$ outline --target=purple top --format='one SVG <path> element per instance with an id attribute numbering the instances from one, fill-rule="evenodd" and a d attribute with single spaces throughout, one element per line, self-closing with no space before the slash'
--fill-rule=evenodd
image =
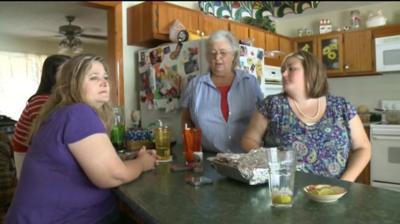
<path id="1" fill-rule="evenodd" d="M 95 186 L 88 178 L 68 148 L 68 144 L 76 142 L 95 133 L 106 133 L 105 127 L 94 110 L 86 104 L 79 103 L 63 107 L 50 115 L 48 120 L 44 122 L 34 138 L 24 161 L 20 179 L 11 206 L 8 211 L 5 223 L 74 223 L 95 223 L 110 213 L 115 206 L 115 202 L 109 189 L 101 189 Z"/>
<path id="2" fill-rule="evenodd" d="M 258 111 L 264 115 L 269 121 L 268 128 L 264 138 L 264 145 L 267 147 L 278 146 L 282 146 L 286 148 L 292 148 L 296 150 L 298 161 L 304 161 L 302 171 L 328 177 L 340 178 L 346 167 L 347 160 L 352 146 L 350 133 L 349 122 L 356 114 L 356 108 L 342 97 L 327 95 L 327 105 L 325 113 L 321 119 L 315 124 L 308 126 L 298 119 L 290 107 L 286 96 L 282 94 L 272 95 L 265 98 L 262 104 L 257 105 Z"/>

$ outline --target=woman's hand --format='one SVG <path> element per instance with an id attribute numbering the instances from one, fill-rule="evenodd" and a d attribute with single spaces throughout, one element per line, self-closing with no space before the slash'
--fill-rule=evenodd
<path id="1" fill-rule="evenodd" d="M 146 150 L 146 146 L 142 146 L 138 153 L 137 160 L 139 160 L 142 166 L 142 170 L 145 171 L 151 170 L 155 168 L 156 162 L 159 158 L 156 154 L 155 150 Z"/>

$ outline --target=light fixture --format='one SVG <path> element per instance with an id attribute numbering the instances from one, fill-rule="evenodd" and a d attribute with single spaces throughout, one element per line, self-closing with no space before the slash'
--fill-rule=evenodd
<path id="1" fill-rule="evenodd" d="M 79 38 L 79 37 L 71 35 L 68 35 L 66 38 L 62 39 L 58 45 L 59 47 L 59 53 L 65 53 L 69 51 L 70 49 L 75 54 L 81 53 L 83 50 L 82 46 L 82 42 Z"/>

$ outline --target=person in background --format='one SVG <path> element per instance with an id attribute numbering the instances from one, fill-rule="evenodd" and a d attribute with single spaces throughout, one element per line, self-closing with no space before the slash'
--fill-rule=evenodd
<path id="1" fill-rule="evenodd" d="M 249 125 L 242 139 L 242 147 L 248 151 L 263 146 L 268 147 L 281 146 L 296 150 L 298 162 L 302 164 L 300 168 L 305 172 L 328 177 L 337 178 L 348 181 L 354 182 L 371 158 L 371 146 L 361 121 L 354 106 L 343 97 L 331 95 L 328 91 L 328 85 L 326 71 L 321 62 L 313 55 L 304 51 L 299 51 L 287 55 L 282 64 L 283 86 L 283 93 L 266 97 L 262 103 L 257 106 L 257 111 L 253 116 Z"/>
<path id="2" fill-rule="evenodd" d="M 43 65 L 41 79 L 39 86 L 35 94 L 29 98 L 25 107 L 16 125 L 15 131 L 12 140 L 12 148 L 14 152 L 14 157 L 16 168 L 17 174 L 17 178 L 19 179 L 21 170 L 25 155 L 28 149 L 27 138 L 33 121 L 36 117 L 40 110 L 42 106 L 47 100 L 55 83 L 56 78 L 56 74 L 59 67 L 61 65 L 71 57 L 64 55 L 52 55 L 47 57 Z"/>
<path id="3" fill-rule="evenodd" d="M 191 79 L 183 92 L 180 102 L 182 109 L 181 120 L 183 129 L 186 126 L 200 128 L 202 131 L 202 144 L 203 150 L 218 152 L 232 152 L 237 153 L 244 152 L 240 146 L 240 139 L 246 128 L 254 111 L 256 110 L 256 103 L 262 100 L 263 96 L 260 88 L 257 82 L 256 77 L 241 70 L 235 69 L 239 59 L 239 45 L 237 40 L 230 32 L 223 30 L 218 30 L 211 35 L 207 41 L 206 46 L 206 55 L 210 68 L 210 73 L 197 76 Z"/>
<path id="4" fill-rule="evenodd" d="M 6 216 L 5 223 L 102 223 L 118 216 L 118 211 L 110 188 L 116 187 L 136 179 L 144 171 L 154 169 L 157 158 L 153 150 L 140 149 L 135 159 L 122 161 L 113 147 L 109 137 L 113 119 L 112 108 L 109 103 L 110 95 L 107 68 L 103 58 L 89 54 L 82 54 L 74 57 L 67 61 L 60 69 L 55 87 L 52 93 L 34 122 L 30 139 L 30 148 L 26 156 L 17 188 L 11 205 Z"/>

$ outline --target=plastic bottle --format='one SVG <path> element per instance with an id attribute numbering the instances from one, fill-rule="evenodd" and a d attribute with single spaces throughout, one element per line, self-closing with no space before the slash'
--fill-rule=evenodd
<path id="1" fill-rule="evenodd" d="M 114 107 L 113 111 L 114 113 L 114 123 L 111 132 L 111 141 L 114 147 L 117 151 L 120 151 L 125 149 L 125 125 L 123 113 L 120 107 Z"/>

